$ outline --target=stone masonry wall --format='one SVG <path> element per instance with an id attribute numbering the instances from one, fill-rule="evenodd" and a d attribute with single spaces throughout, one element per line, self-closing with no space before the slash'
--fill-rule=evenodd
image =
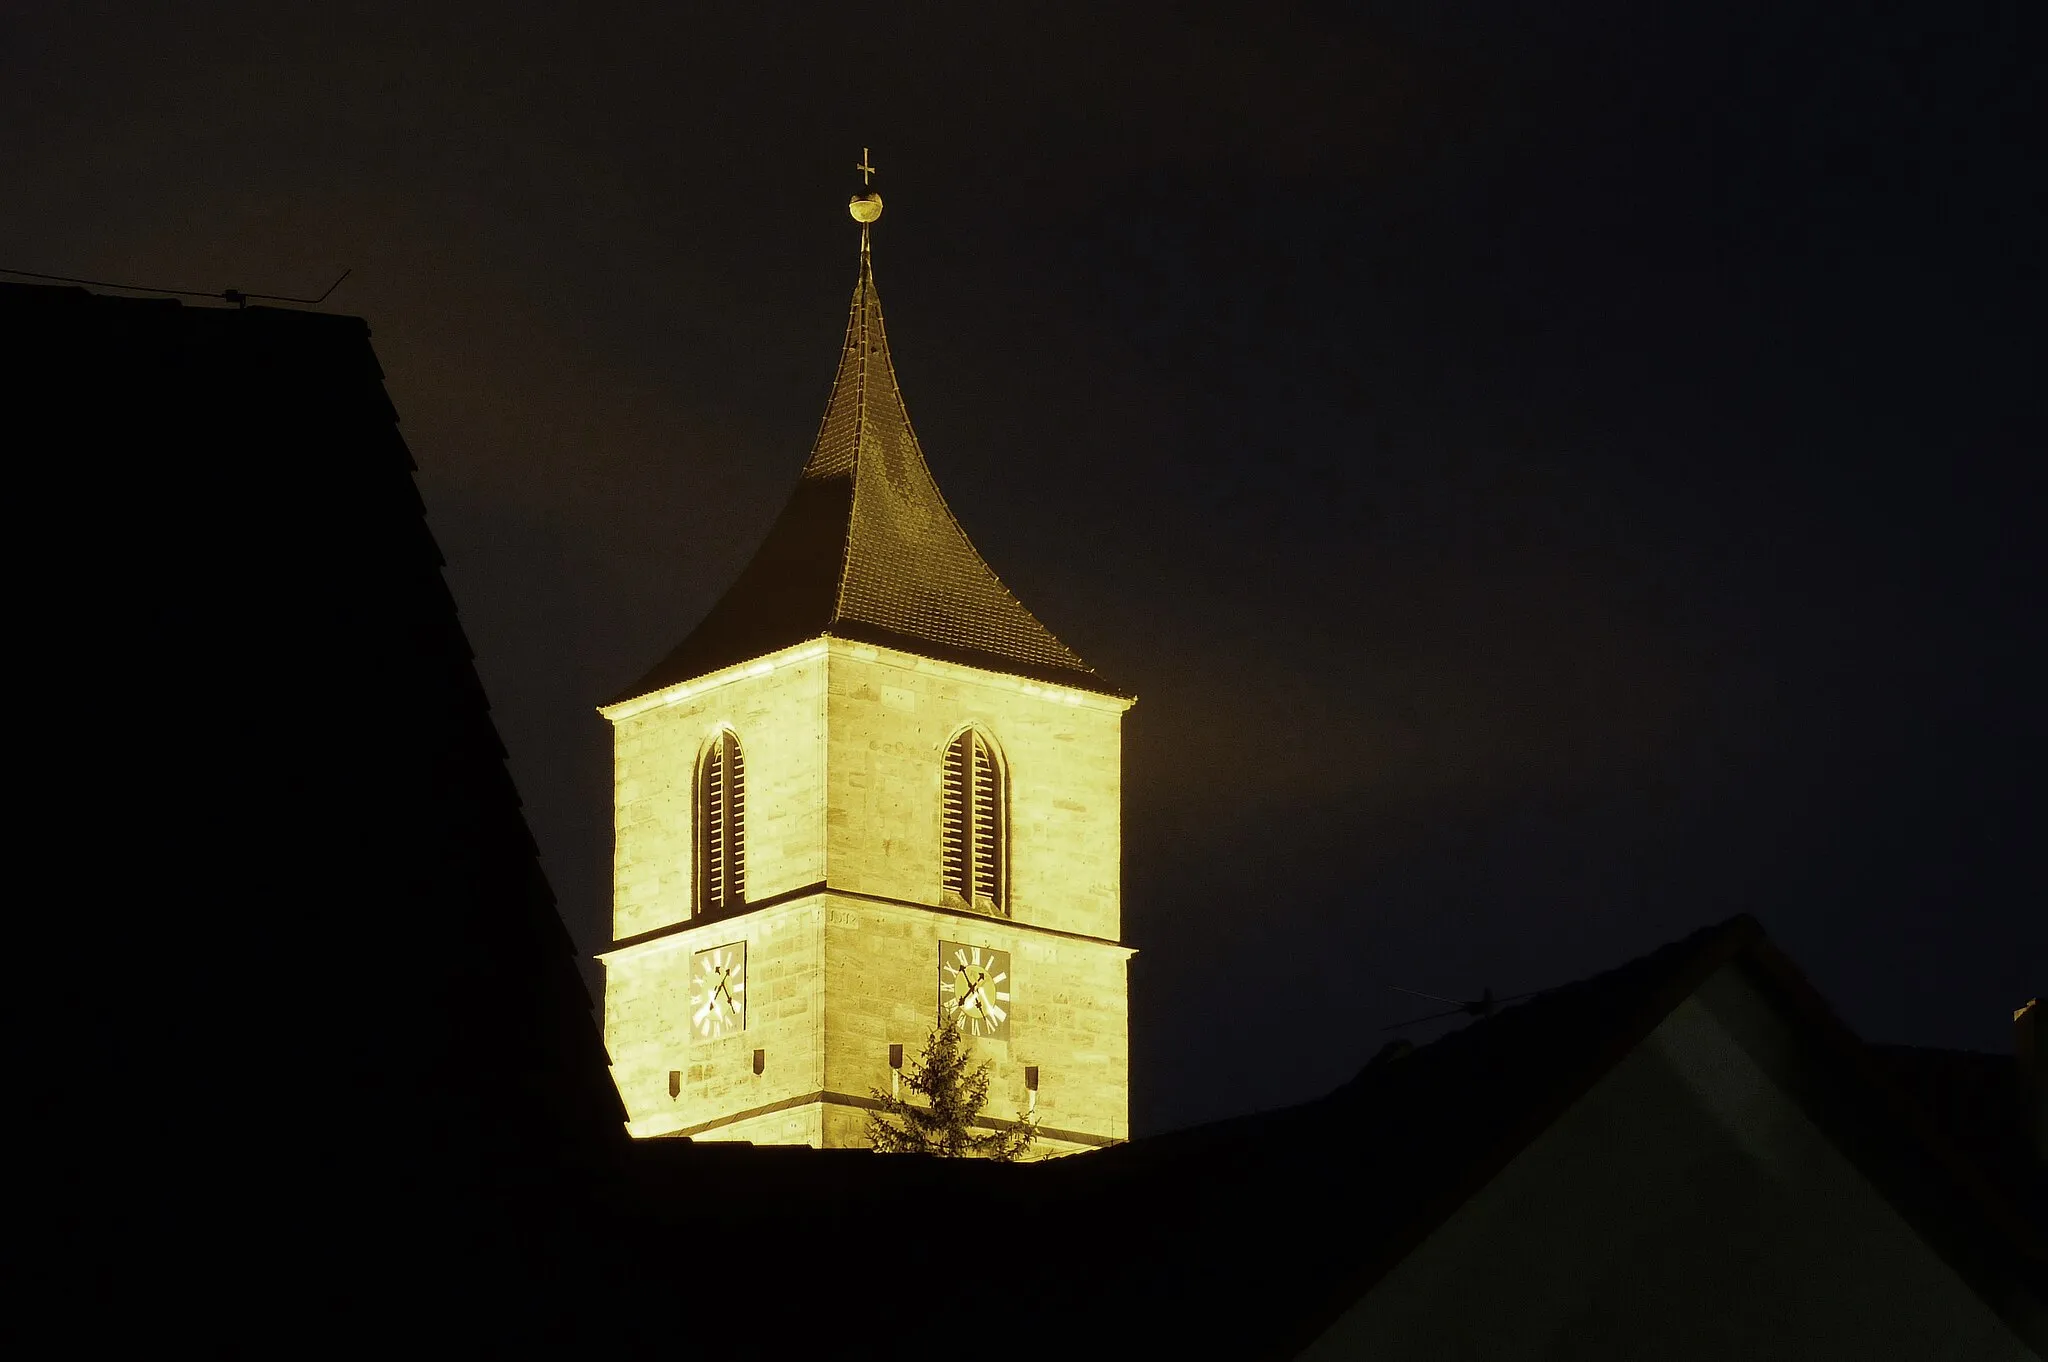
<path id="1" fill-rule="evenodd" d="M 612 1074 L 628 1110 L 628 1131 L 636 1136 L 668 1134 L 822 1089 L 825 1003 L 822 905 L 813 897 L 774 908 L 718 920 L 600 957 L 606 968 L 605 1040 L 612 1059 Z M 747 944 L 745 1030 L 713 1040 L 700 1039 L 690 1023 L 690 973 L 695 952 L 743 941 Z M 667 1089 L 671 1070 L 682 1074 L 679 1094 L 672 1098 Z M 763 1074 L 753 1073 L 753 1051 L 765 1050 Z M 702 1138 L 752 1138 L 726 1129 Z"/>
<path id="2" fill-rule="evenodd" d="M 973 1042 L 995 1066 L 987 1114 L 1012 1119 L 1025 1107 L 1024 1067 L 1039 1066 L 1041 1124 L 1110 1140 L 1128 1137 L 1127 949 L 1115 942 L 1120 926 L 1120 725 L 1125 702 L 828 638 L 607 710 L 616 727 L 615 940 L 669 932 L 606 954 L 606 1040 L 634 1136 L 675 1134 L 725 1120 L 696 1138 L 864 1144 L 865 1113 L 816 1105 L 732 1120 L 747 1111 L 825 1091 L 861 1098 L 889 1084 L 888 1045 L 915 1054 L 937 1020 L 939 940 L 1010 951 L 1015 981 L 1009 1039 Z M 1004 759 L 1008 803 L 1006 916 L 944 909 L 940 897 L 943 746 L 969 722 L 992 736 Z M 827 893 L 699 921 L 693 917 L 695 771 L 706 742 L 723 726 L 737 733 L 746 757 L 746 890 L 751 903 L 827 881 Z M 696 1037 L 688 1010 L 694 952 L 748 942 L 746 1031 L 708 1043 Z M 764 1073 L 752 1073 L 754 1050 L 765 1050 Z"/>
<path id="3" fill-rule="evenodd" d="M 827 664 L 820 645 L 804 655 L 783 655 L 779 665 L 738 668 L 692 685 L 688 697 L 615 720 L 614 940 L 624 939 L 678 923 L 694 913 L 695 848 L 693 827 L 696 771 L 707 742 L 722 727 L 730 727 L 740 739 L 745 761 L 746 897 L 756 901 L 824 879 L 824 686 Z"/>
<path id="4" fill-rule="evenodd" d="M 985 1115 L 1017 1119 L 1026 1108 L 1025 1067 L 1040 1067 L 1037 1113 L 1043 1125 L 1111 1139 L 1128 1138 L 1128 1037 L 1126 949 L 1114 944 L 1055 937 L 995 918 L 879 904 L 827 895 L 825 938 L 826 986 L 825 1089 L 861 1097 L 889 1088 L 888 1046 L 902 1043 L 906 1068 L 913 1063 L 939 1017 L 939 941 L 946 940 L 1009 952 L 1011 964 L 1009 1034 L 1006 1040 L 970 1039 L 969 1048 L 994 1069 Z"/>
<path id="5" fill-rule="evenodd" d="M 934 662 L 890 650 L 835 643 L 827 688 L 827 875 L 832 887 L 934 905 L 940 902 L 942 757 L 945 745 L 965 724 L 978 723 L 993 737 L 1003 757 L 1008 789 L 1008 911 L 1018 921 L 1114 941 L 1120 929 L 1121 702 L 1036 687 L 1012 677 Z"/>

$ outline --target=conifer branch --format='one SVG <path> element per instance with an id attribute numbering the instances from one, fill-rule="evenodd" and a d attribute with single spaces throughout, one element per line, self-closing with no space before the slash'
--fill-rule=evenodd
<path id="1" fill-rule="evenodd" d="M 927 1038 L 921 1055 L 901 1080 L 904 1091 L 924 1097 L 923 1103 L 910 1101 L 903 1093 L 870 1089 L 882 1108 L 869 1116 L 868 1136 L 876 1151 L 944 1157 L 977 1157 L 1013 1162 L 1027 1152 L 1037 1135 L 1036 1117 L 1026 1116 L 1012 1128 L 977 1132 L 973 1125 L 987 1099 L 992 1067 L 988 1060 L 970 1068 L 971 1058 L 955 1027 L 942 1024 Z"/>

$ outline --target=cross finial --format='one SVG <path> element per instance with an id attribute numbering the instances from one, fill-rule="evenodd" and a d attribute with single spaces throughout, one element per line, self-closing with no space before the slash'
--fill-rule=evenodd
<path id="1" fill-rule="evenodd" d="M 861 160 L 855 168 L 863 175 L 863 193 L 851 197 L 848 206 L 849 213 L 862 227 L 862 250 L 866 251 L 867 227 L 880 217 L 882 210 L 881 196 L 868 187 L 869 178 L 876 171 L 870 161 L 869 149 L 864 146 Z"/>

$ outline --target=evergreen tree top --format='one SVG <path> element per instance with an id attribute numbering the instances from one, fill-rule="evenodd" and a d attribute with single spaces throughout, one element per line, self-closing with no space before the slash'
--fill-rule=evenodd
<path id="1" fill-rule="evenodd" d="M 986 1060 L 975 1066 L 956 1027 L 940 1024 L 926 1040 L 921 1055 L 903 1076 L 901 1092 L 870 1091 L 883 1107 L 869 1117 L 868 1136 L 878 1152 L 920 1154 L 945 1157 L 982 1157 L 1004 1162 L 1017 1160 L 1028 1150 L 1036 1135 L 1035 1120 L 1028 1118 L 1007 1128 L 976 1129 L 976 1120 L 987 1098 L 991 1066 Z M 923 1097 L 922 1103 L 910 1100 L 909 1093 Z"/>

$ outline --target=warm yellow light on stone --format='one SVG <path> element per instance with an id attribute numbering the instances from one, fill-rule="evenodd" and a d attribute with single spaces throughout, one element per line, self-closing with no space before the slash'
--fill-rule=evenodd
<path id="1" fill-rule="evenodd" d="M 1121 698 L 1046 686 L 1002 673 L 827 637 L 604 709 L 615 733 L 614 949 L 606 953 L 605 1035 L 633 1134 L 839 1146 L 864 1145 L 867 1093 L 888 1086 L 890 1045 L 916 1046 L 939 1018 L 938 942 L 953 941 L 1009 953 L 1014 974 L 1007 1040 L 974 1042 L 995 1068 L 987 1116 L 1012 1120 L 1035 1106 L 1049 1154 L 1104 1144 L 1128 1136 L 1127 961 L 1133 951 L 1119 943 Z M 999 743 L 1008 774 L 1008 915 L 998 917 L 941 904 L 941 777 L 944 744 L 970 723 Z M 752 907 L 700 917 L 694 904 L 693 777 L 705 742 L 728 726 L 741 738 L 747 757 L 746 887 Z M 696 951 L 745 944 L 746 1028 L 707 1041 L 690 1024 L 690 967 Z M 1036 1098 L 1024 1086 L 1027 1066 L 1041 1074 Z"/>

